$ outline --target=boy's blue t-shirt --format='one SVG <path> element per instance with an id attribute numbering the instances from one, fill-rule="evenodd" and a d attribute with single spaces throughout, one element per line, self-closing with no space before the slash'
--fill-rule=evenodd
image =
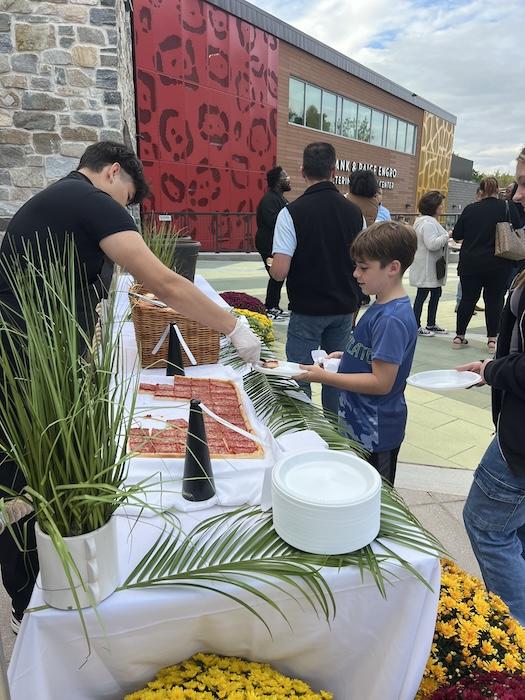
<path id="1" fill-rule="evenodd" d="M 413 311 L 408 297 L 403 297 L 383 304 L 375 303 L 367 310 L 352 332 L 339 366 L 338 373 L 372 373 L 372 360 L 379 360 L 400 366 L 392 389 L 389 394 L 383 396 L 360 394 L 342 390 L 339 395 L 339 414 L 342 418 L 350 435 L 372 452 L 380 452 L 398 448 L 403 441 L 407 416 L 407 410 L 404 395 L 405 384 L 411 368 L 417 339 L 417 327 Z"/>

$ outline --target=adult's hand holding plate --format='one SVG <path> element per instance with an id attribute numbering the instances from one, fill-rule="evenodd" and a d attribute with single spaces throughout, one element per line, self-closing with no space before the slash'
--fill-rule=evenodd
<path id="1" fill-rule="evenodd" d="M 444 391 L 468 388 L 480 383 L 480 374 L 473 371 L 459 371 L 456 369 L 446 369 L 444 370 L 433 370 L 417 373 L 412 375 L 407 378 L 407 384 L 419 388 L 425 389 L 431 391 Z"/>

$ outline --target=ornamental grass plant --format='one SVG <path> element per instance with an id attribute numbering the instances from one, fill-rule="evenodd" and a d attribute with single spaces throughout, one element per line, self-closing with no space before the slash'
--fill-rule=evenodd
<path id="1" fill-rule="evenodd" d="M 123 491 L 126 469 L 126 435 L 131 423 L 134 401 L 133 378 L 120 378 L 119 365 L 118 334 L 113 334 L 112 303 L 106 303 L 106 318 L 95 337 L 92 332 L 95 324 L 91 311 L 95 303 L 87 297 L 91 290 L 90 285 L 80 283 L 73 244 L 69 243 L 61 255 L 53 247 L 46 251 L 26 249 L 23 259 L 7 257 L 4 262 L 5 272 L 14 291 L 14 314 L 7 305 L 0 309 L 0 377 L 3 383 L 2 392 L 9 400 L 0 402 L 0 448 L 17 464 L 27 484 L 23 496 L 33 507 L 41 530 L 52 538 L 57 549 L 63 549 L 62 538 L 85 534 L 103 526 L 122 502 L 141 489 Z"/>
<path id="2" fill-rule="evenodd" d="M 154 215 L 148 215 L 143 217 L 141 228 L 142 238 L 148 247 L 160 261 L 170 269 L 174 269 L 176 247 L 178 239 L 184 232 L 183 228 L 177 229 L 171 221 L 157 221 Z"/>
<path id="3" fill-rule="evenodd" d="M 256 700 L 266 698 L 270 700 L 284 700 L 290 698 L 302 698 L 302 700 L 332 700 L 332 694 L 326 691 L 314 692 L 305 682 L 284 676 L 267 664 L 248 661 L 234 657 L 225 657 L 202 653 L 198 653 L 189 659 L 178 664 L 161 670 L 154 681 L 149 682 L 146 688 L 127 695 L 124 700 L 213 700 L 220 697 L 229 700 Z"/>
<path id="4" fill-rule="evenodd" d="M 487 592 L 482 581 L 470 575 L 448 560 L 443 560 L 442 566 L 441 590 L 435 632 L 431 652 L 417 698 L 429 698 L 438 688 L 448 686 L 461 680 L 476 677 L 479 672 L 501 672 L 525 674 L 525 629 L 510 615 L 508 607 L 497 595 Z M 472 699 L 479 697 L 501 697 L 491 695 L 479 696 L 473 694 Z M 461 697 L 470 698 L 466 691 Z M 443 695 L 443 698 L 457 696 Z M 472 687 L 465 683 L 464 688 Z"/>

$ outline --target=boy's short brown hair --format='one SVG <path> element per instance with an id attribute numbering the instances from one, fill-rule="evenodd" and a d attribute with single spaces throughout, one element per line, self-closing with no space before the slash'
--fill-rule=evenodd
<path id="1" fill-rule="evenodd" d="M 398 260 L 401 265 L 401 274 L 412 264 L 417 247 L 417 237 L 413 228 L 406 224 L 395 221 L 381 221 L 373 224 L 359 233 L 351 246 L 350 253 L 352 259 L 357 260 L 379 261 L 382 268 L 394 260 Z"/>

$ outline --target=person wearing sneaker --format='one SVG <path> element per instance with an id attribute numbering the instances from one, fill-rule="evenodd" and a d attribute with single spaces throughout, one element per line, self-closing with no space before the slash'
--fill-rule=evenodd
<path id="1" fill-rule="evenodd" d="M 268 171 L 266 175 L 268 189 L 258 204 L 256 212 L 257 231 L 255 237 L 255 245 L 262 259 L 269 277 L 266 294 L 265 304 L 269 317 L 275 321 L 285 321 L 288 315 L 280 307 L 280 300 L 283 281 L 274 280 L 270 273 L 270 269 L 272 261 L 272 250 L 275 224 L 279 213 L 288 203 L 283 194 L 291 190 L 290 178 L 282 168 L 278 166 Z"/>
<path id="2" fill-rule="evenodd" d="M 413 308 L 418 328 L 418 336 L 428 337 L 441 333 L 447 333 L 446 329 L 440 327 L 436 321 L 437 310 L 443 287 L 446 283 L 447 271 L 448 242 L 451 234 L 439 224 L 439 217 L 443 214 L 444 208 L 443 202 L 446 197 L 438 191 L 433 190 L 426 193 L 422 196 L 418 204 L 418 209 L 421 215 L 415 220 L 414 227 L 417 237 L 417 251 L 409 272 L 409 280 L 411 285 L 418 288 Z M 430 293 L 430 298 L 427 311 L 427 322 L 426 327 L 422 327 L 421 320 L 423 305 Z"/>
<path id="3" fill-rule="evenodd" d="M 289 361 L 307 364 L 312 362 L 311 351 L 321 348 L 329 354 L 345 347 L 352 330 L 354 315 L 359 307 L 359 288 L 353 276 L 355 265 L 349 255 L 350 246 L 363 227 L 363 219 L 360 209 L 339 192 L 332 180 L 335 174 L 336 154 L 332 144 L 317 141 L 306 146 L 303 153 L 302 174 L 308 187 L 301 196 L 280 211 L 276 221 L 271 274 L 278 281 L 286 279 L 291 314 L 287 331 L 286 356 Z M 330 386 L 322 386 L 322 403 L 325 410 L 337 413 L 339 404 L 338 390 Z M 311 389 L 308 382 L 302 382 L 301 388 L 311 397 Z"/>

